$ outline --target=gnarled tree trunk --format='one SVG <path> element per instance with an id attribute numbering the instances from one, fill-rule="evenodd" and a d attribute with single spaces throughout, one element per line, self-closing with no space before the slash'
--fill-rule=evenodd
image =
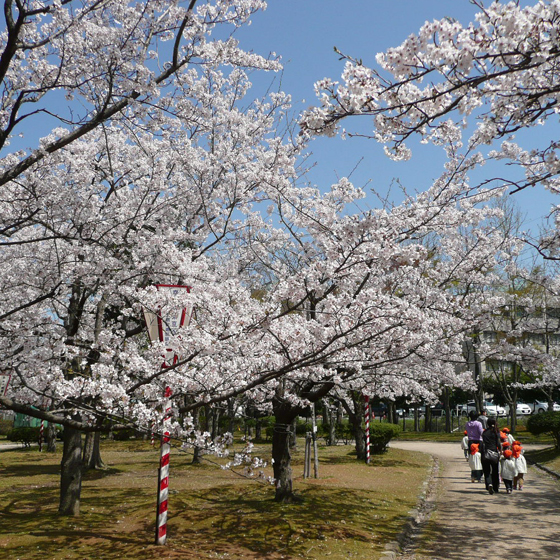
<path id="1" fill-rule="evenodd" d="M 47 452 L 52 453 L 56 452 L 56 425 L 49 421 L 47 425 L 46 434 Z"/>
<path id="2" fill-rule="evenodd" d="M 349 423 L 351 424 L 355 439 L 355 447 L 358 460 L 363 461 L 366 457 L 366 439 L 365 430 L 363 424 L 365 404 L 365 400 L 362 394 L 354 391 L 351 394 L 352 402 L 352 406 L 345 400 L 340 400 L 349 418 Z"/>
<path id="3" fill-rule="evenodd" d="M 82 475 L 82 441 L 81 432 L 65 425 L 63 435 L 64 444 L 61 465 L 60 499 L 59 508 L 59 513 L 63 515 L 79 515 L 80 509 L 80 502 Z"/>
<path id="4" fill-rule="evenodd" d="M 273 400 L 273 409 L 275 417 L 275 423 L 273 432 L 272 445 L 273 470 L 276 483 L 275 501 L 286 503 L 297 501 L 297 499 L 293 492 L 291 460 L 291 448 L 292 423 L 294 419 L 298 415 L 299 409 L 275 397 Z"/>
<path id="5" fill-rule="evenodd" d="M 100 448 L 100 432 L 87 432 L 86 435 L 84 445 L 82 462 L 85 469 L 104 469 L 105 465 L 101 457 Z"/>

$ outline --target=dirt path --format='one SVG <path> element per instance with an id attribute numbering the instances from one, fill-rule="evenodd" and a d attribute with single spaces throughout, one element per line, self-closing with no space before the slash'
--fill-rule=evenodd
<path id="1" fill-rule="evenodd" d="M 506 494 L 502 484 L 499 494 L 489 495 L 483 483 L 470 483 L 470 470 L 458 443 L 392 442 L 392 446 L 404 449 L 429 453 L 438 459 L 440 466 L 434 482 L 437 486 L 435 497 L 435 508 L 430 517 L 428 527 L 420 537 L 420 550 L 401 555 L 402 560 L 500 560 L 506 558 L 517 560 L 560 560 L 560 482 L 534 467 L 530 467 L 526 478 L 526 484 L 522 492 L 516 491 L 510 495 Z"/>

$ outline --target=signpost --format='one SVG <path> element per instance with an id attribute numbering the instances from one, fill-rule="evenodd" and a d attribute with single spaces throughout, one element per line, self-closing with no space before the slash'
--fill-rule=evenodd
<path id="1" fill-rule="evenodd" d="M 155 544 L 165 545 L 167 537 L 167 528 L 169 485 L 170 441 L 169 423 L 172 417 L 171 397 L 173 392 L 170 387 L 166 387 L 164 394 L 164 407 L 162 422 L 162 433 L 160 451 L 160 463 L 158 471 L 158 489 L 156 515 Z M 171 338 L 177 335 L 179 330 L 189 324 L 193 306 L 179 309 L 165 314 L 160 310 L 154 311 L 144 308 L 144 314 L 149 336 L 152 342 L 160 341 L 166 344 L 166 351 L 162 368 L 168 368 L 177 363 L 178 357 L 171 342 Z M 180 295 L 183 289 L 190 293 L 190 287 L 184 286 L 159 284 L 155 286 L 160 291 L 165 291 L 173 295 Z"/>
<path id="2" fill-rule="evenodd" d="M 6 396 L 9 383 L 11 379 L 11 374 L 7 374 L 3 373 L 4 374 L 0 374 L 0 396 Z"/>

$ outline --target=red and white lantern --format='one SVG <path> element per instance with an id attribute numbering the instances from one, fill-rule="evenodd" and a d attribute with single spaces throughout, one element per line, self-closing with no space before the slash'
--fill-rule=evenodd
<path id="1" fill-rule="evenodd" d="M 168 368 L 177 362 L 178 357 L 173 348 L 172 349 L 171 338 L 177 335 L 181 328 L 188 326 L 192 313 L 192 306 L 181 308 L 163 314 L 160 310 L 154 311 L 144 308 L 144 315 L 149 337 L 152 342 L 162 342 L 166 344 L 166 352 L 162 366 L 164 368 Z M 188 286 L 157 284 L 155 286 L 158 291 L 168 293 L 174 296 L 178 296 L 185 290 L 190 293 L 191 288 Z"/>

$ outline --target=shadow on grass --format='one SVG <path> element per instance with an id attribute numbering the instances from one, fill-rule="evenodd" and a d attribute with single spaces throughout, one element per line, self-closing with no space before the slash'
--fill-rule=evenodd
<path id="1" fill-rule="evenodd" d="M 551 447 L 540 450 L 536 450 L 526 451 L 525 454 L 526 458 L 534 462 L 544 465 L 548 462 L 554 461 L 556 459 L 560 456 L 560 450 L 552 445 Z"/>
<path id="2" fill-rule="evenodd" d="M 20 478 L 41 475 L 60 475 L 60 464 L 46 464 L 42 462 L 38 462 L 36 463 L 19 463 L 2 466 L 2 477 L 15 477 Z"/>
<path id="3" fill-rule="evenodd" d="M 169 522 L 172 526 L 178 517 L 195 517 L 197 529 L 196 534 L 190 534 L 199 543 L 212 543 L 212 550 L 225 552 L 228 547 L 243 548 L 263 559 L 279 552 L 287 554 L 302 555 L 310 546 L 310 541 L 322 541 L 326 539 L 348 540 L 357 543 L 371 542 L 371 534 L 364 529 L 377 517 L 376 512 L 384 511 L 385 501 L 344 489 L 318 488 L 307 488 L 299 494 L 304 500 L 296 505 L 275 503 L 270 487 L 248 488 L 243 491 L 235 487 L 229 486 L 173 497 L 174 510 L 185 512 L 176 514 Z M 390 524 L 380 523 L 375 528 L 378 537 L 395 535 Z M 217 535 L 227 535 L 227 543 L 219 543 Z"/>

